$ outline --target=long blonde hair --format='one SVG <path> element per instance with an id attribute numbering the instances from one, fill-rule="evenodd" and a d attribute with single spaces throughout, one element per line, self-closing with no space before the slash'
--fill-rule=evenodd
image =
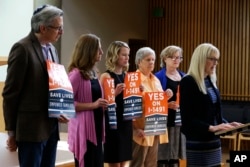
<path id="1" fill-rule="evenodd" d="M 195 80 L 201 92 L 202 92 L 205 94 L 207 94 L 206 88 L 204 80 L 205 76 L 205 68 L 206 62 L 208 57 L 215 53 L 215 54 L 219 55 L 220 54 L 218 48 L 217 48 L 213 45 L 209 43 L 202 43 L 204 44 L 200 44 L 194 51 L 191 60 L 188 72 L 187 73 L 187 74 L 192 76 Z M 217 77 L 216 76 L 216 72 L 210 75 L 209 76 L 214 86 L 217 87 L 216 84 Z"/>

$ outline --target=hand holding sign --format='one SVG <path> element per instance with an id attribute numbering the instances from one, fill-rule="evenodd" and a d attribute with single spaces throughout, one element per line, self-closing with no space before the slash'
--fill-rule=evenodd
<path id="1" fill-rule="evenodd" d="M 61 123 L 68 123 L 69 121 L 69 117 L 68 119 L 65 115 L 61 115 L 58 117 L 58 121 Z"/>
<path id="2" fill-rule="evenodd" d="M 106 105 L 107 112 L 108 114 L 109 124 L 111 129 L 117 129 L 117 124 L 116 109 L 115 96 L 117 89 L 119 92 L 122 88 L 122 86 L 118 86 L 117 85 L 116 89 L 116 91 L 114 87 L 115 87 L 114 79 L 112 78 L 106 78 L 103 80 L 104 96 L 105 99 L 100 99 L 100 103 L 103 103 L 103 105 Z M 120 87 L 118 88 L 117 87 Z"/>
<path id="3" fill-rule="evenodd" d="M 140 85 L 139 88 L 142 93 L 144 90 L 144 86 L 142 85 Z"/>
<path id="4" fill-rule="evenodd" d="M 95 107 L 93 108 L 97 108 L 102 107 L 107 108 L 108 106 L 108 100 L 101 98 L 97 99 L 94 103 L 94 105 Z"/>
<path id="5" fill-rule="evenodd" d="M 179 108 L 179 102 L 176 101 L 178 100 L 174 101 L 168 102 L 168 108 L 176 110 Z M 168 100 L 169 99 L 173 96 L 173 93 L 171 89 L 168 89 L 165 91 L 167 95 Z"/>
<path id="6" fill-rule="evenodd" d="M 124 92 L 125 86 L 125 84 L 124 83 L 121 83 L 117 84 L 117 85 L 115 89 L 115 96 L 119 95 L 123 90 Z"/>
<path id="7" fill-rule="evenodd" d="M 169 100 L 173 95 L 173 91 L 170 89 L 168 89 L 165 91 L 166 93 Z"/>

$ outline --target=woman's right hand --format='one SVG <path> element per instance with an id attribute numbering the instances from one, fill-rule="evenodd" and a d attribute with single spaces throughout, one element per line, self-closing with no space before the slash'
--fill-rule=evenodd
<path id="1" fill-rule="evenodd" d="M 141 129 L 134 129 L 135 136 L 139 137 L 140 138 L 144 138 L 145 136 L 145 134 L 143 130 Z"/>
<path id="2" fill-rule="evenodd" d="M 175 110 L 179 109 L 180 106 L 174 101 L 170 101 L 172 102 L 168 102 L 168 108 Z"/>
<path id="3" fill-rule="evenodd" d="M 17 150 L 17 146 L 15 136 L 9 136 L 6 142 L 7 146 L 7 149 L 12 152 L 16 151 Z"/>
<path id="4" fill-rule="evenodd" d="M 140 84 L 139 89 L 142 93 L 144 90 L 144 86 L 142 85 L 141 86 Z"/>

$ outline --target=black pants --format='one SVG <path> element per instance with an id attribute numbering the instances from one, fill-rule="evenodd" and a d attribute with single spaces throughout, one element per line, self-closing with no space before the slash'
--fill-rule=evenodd
<path id="1" fill-rule="evenodd" d="M 175 160 L 171 159 L 172 160 L 159 160 L 157 163 L 157 167 L 179 167 L 179 160 Z"/>
<path id="2" fill-rule="evenodd" d="M 91 142 L 87 141 L 87 150 L 84 156 L 84 166 L 87 167 L 102 167 L 104 166 L 103 157 L 102 145 L 101 141 L 97 146 L 95 145 Z M 79 165 L 79 161 L 75 158 L 75 167 L 80 167 Z"/>

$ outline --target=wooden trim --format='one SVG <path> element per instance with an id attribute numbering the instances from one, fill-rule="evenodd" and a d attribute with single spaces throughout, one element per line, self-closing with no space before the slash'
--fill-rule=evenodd
<path id="1" fill-rule="evenodd" d="M 155 50 L 157 55 L 166 47 L 170 45 L 175 45 L 180 46 L 183 50 L 184 61 L 180 65 L 180 69 L 185 72 L 187 72 L 193 51 L 199 44 L 207 42 L 215 45 L 220 51 L 220 61 L 217 68 L 217 81 L 218 87 L 222 95 L 222 100 L 250 101 L 250 29 L 250 17 L 249 13 L 250 9 L 250 1 L 246 0 L 218 0 L 187 0 L 149 0 L 149 14 L 156 7 L 164 8 L 164 17 L 157 17 L 149 16 L 148 39 L 148 45 Z M 155 70 L 160 70 L 160 61 L 159 55 L 155 66 Z"/>
<path id="2" fill-rule="evenodd" d="M 2 65 L 6 65 L 7 63 L 8 57 L 2 56 L 0 56 L 0 67 Z"/>
<path id="3" fill-rule="evenodd" d="M 75 167 L 75 163 L 73 162 L 67 162 L 69 163 L 57 164 L 56 167 Z"/>

